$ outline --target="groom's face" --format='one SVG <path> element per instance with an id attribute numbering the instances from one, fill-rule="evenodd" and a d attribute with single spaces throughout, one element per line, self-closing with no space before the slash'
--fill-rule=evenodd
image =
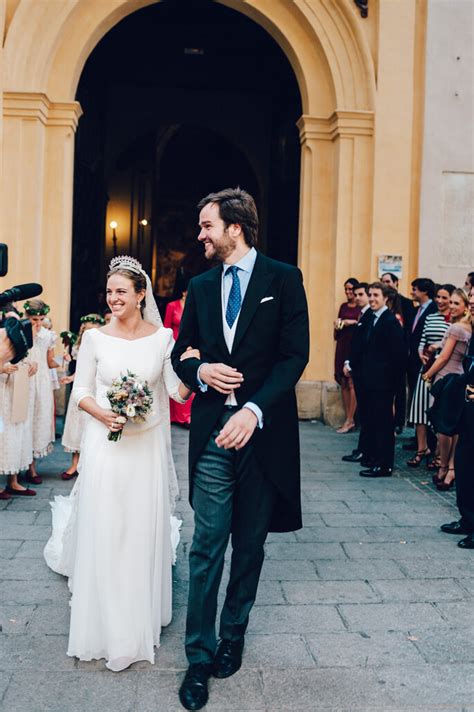
<path id="1" fill-rule="evenodd" d="M 206 259 L 210 260 L 216 258 L 223 262 L 229 257 L 236 248 L 237 244 L 237 237 L 235 233 L 239 234 L 240 230 L 239 226 L 229 225 L 226 229 L 224 221 L 220 217 L 219 205 L 214 203 L 209 203 L 202 208 L 199 218 L 199 225 L 201 229 L 198 238 L 204 245 Z"/>

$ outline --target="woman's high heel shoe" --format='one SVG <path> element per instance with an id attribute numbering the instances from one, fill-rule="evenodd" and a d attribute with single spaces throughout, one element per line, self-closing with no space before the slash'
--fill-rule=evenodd
<path id="1" fill-rule="evenodd" d="M 340 434 L 344 434 L 353 431 L 355 428 L 355 424 L 354 422 L 350 423 L 345 422 L 341 427 L 336 430 L 336 432 Z"/>
<path id="2" fill-rule="evenodd" d="M 433 484 L 437 486 L 442 483 L 443 483 L 448 471 L 448 466 L 444 466 L 440 464 L 436 473 L 432 477 Z"/>
<path id="3" fill-rule="evenodd" d="M 439 468 L 441 464 L 439 456 L 435 455 L 432 459 L 427 462 L 427 469 L 430 471 L 437 471 Z"/>
<path id="4" fill-rule="evenodd" d="M 446 482 L 446 478 L 442 481 L 436 483 L 436 487 L 438 491 L 449 491 L 454 485 L 455 481 L 455 477 L 453 475 L 453 478 L 448 482 Z M 454 472 L 454 468 L 447 468 L 447 473 L 452 472 L 450 471 Z"/>
<path id="5" fill-rule="evenodd" d="M 425 457 L 428 460 L 430 453 L 431 455 L 429 448 L 425 448 L 425 449 L 417 451 L 413 458 L 409 459 L 406 464 L 410 467 L 415 468 L 419 467 Z"/>

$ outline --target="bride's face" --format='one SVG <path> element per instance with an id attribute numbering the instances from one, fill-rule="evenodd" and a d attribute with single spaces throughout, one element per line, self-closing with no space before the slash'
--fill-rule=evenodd
<path id="1" fill-rule="evenodd" d="M 144 298 L 144 292 L 136 292 L 132 281 L 123 275 L 117 274 L 112 276 L 108 279 L 106 292 L 107 302 L 113 316 L 119 319 L 127 319 L 139 312 L 136 304 Z"/>

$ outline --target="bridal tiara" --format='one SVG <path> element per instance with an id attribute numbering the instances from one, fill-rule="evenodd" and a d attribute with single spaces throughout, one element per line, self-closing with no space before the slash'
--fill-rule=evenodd
<path id="1" fill-rule="evenodd" d="M 119 269 L 126 269 L 139 274 L 143 273 L 143 269 L 141 263 L 137 260 L 130 256 L 122 255 L 113 258 L 110 263 L 109 267 L 109 271 L 115 271 Z"/>

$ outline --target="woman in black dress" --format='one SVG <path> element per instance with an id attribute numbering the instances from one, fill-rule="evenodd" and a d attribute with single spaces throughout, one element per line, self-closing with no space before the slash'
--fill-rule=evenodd
<path id="1" fill-rule="evenodd" d="M 357 404 L 352 377 L 344 375 L 344 362 L 349 359 L 353 333 L 358 321 L 360 310 L 355 301 L 354 290 L 360 282 L 354 278 L 349 278 L 344 284 L 347 301 L 341 304 L 334 326 L 334 337 L 336 341 L 335 364 L 335 379 L 341 387 L 341 391 L 345 414 L 345 420 L 343 424 L 336 432 L 341 433 L 347 433 L 354 429 L 355 425 L 354 418 Z"/>

